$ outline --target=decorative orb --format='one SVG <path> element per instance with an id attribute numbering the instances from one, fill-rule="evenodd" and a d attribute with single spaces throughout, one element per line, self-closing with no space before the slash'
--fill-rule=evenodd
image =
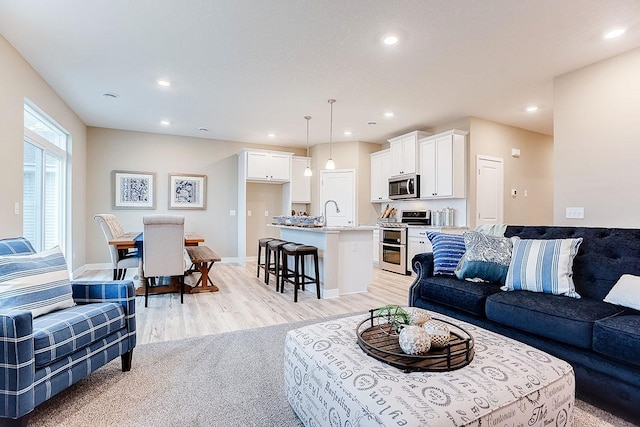
<path id="1" fill-rule="evenodd" d="M 430 335 L 431 345 L 435 348 L 440 348 L 445 346 L 448 342 L 450 338 L 450 331 L 449 326 L 445 323 L 433 319 L 423 323 L 422 328 Z"/>
<path id="2" fill-rule="evenodd" d="M 406 310 L 409 315 L 410 323 L 412 325 L 421 326 L 427 321 L 431 320 L 431 316 L 427 310 L 415 307 L 413 307 Z"/>
<path id="3" fill-rule="evenodd" d="M 441 348 L 446 346 L 449 341 L 450 336 L 449 332 L 443 330 L 435 329 L 428 333 L 430 337 L 431 345 L 434 348 Z"/>
<path id="4" fill-rule="evenodd" d="M 410 325 L 404 327 L 400 333 L 399 338 L 399 344 L 404 353 L 411 355 L 419 355 L 428 352 L 431 346 L 431 342 L 429 334 L 422 328 L 414 325 Z"/>

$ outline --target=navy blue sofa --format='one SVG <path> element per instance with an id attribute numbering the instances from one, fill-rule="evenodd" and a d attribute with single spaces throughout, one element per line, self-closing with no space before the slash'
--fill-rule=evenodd
<path id="1" fill-rule="evenodd" d="M 575 288 L 582 298 L 576 299 L 563 296 L 522 291 L 505 292 L 500 290 L 500 285 L 491 283 L 473 283 L 451 276 L 433 275 L 433 253 L 417 254 L 412 261 L 412 267 L 418 276 L 410 288 L 409 305 L 445 314 L 523 342 L 569 362 L 574 367 L 578 396 L 634 421 L 640 421 L 640 312 L 603 302 L 604 298 L 622 274 L 640 275 L 640 229 L 630 229 L 542 226 L 508 226 L 505 233 L 506 237 L 517 236 L 524 239 L 557 239 L 582 237 L 584 239 L 574 260 L 573 268 Z"/>

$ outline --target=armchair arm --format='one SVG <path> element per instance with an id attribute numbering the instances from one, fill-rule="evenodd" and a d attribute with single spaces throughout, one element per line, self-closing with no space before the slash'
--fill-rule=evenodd
<path id="1" fill-rule="evenodd" d="M 411 261 L 413 271 L 416 273 L 417 277 L 410 287 L 409 292 L 409 297 L 408 306 L 414 306 L 416 301 L 419 296 L 419 289 L 422 279 L 424 278 L 433 276 L 433 252 L 416 254 Z"/>
<path id="2" fill-rule="evenodd" d="M 124 309 L 129 337 L 130 350 L 134 348 L 136 344 L 135 294 L 135 289 L 132 281 L 128 280 L 122 280 L 118 281 L 108 281 L 104 282 L 88 281 L 75 281 L 71 282 L 72 286 L 73 299 L 78 304 L 84 304 L 106 302 L 112 302 L 120 304 Z"/>
<path id="3" fill-rule="evenodd" d="M 33 410 L 35 405 L 34 389 L 35 367 L 32 314 L 28 310 L 0 310 L 0 379 L 0 418 L 19 418 Z"/>

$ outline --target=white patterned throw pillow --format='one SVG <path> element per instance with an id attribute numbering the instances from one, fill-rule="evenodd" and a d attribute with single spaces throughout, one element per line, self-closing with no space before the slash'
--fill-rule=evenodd
<path id="1" fill-rule="evenodd" d="M 623 274 L 606 296 L 603 301 L 613 304 L 634 309 L 640 311 L 640 276 L 637 276 L 629 274 Z"/>
<path id="2" fill-rule="evenodd" d="M 35 317 L 57 310 L 74 306 L 75 302 L 72 297 L 72 291 L 65 259 L 60 249 L 58 247 L 35 254 L 0 256 L 0 309 L 19 309 L 30 310 Z"/>
<path id="3" fill-rule="evenodd" d="M 568 296 L 580 299 L 580 295 L 576 292 L 573 280 L 573 262 L 583 238 L 543 240 L 527 240 L 514 237 L 512 254 L 505 285 L 501 289 L 506 291 L 517 290 L 522 290 Z"/>

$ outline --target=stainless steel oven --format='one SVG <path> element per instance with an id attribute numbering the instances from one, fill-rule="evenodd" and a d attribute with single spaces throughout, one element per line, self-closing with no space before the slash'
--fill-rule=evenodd
<path id="1" fill-rule="evenodd" d="M 396 227 L 383 227 L 380 229 L 379 264 L 380 268 L 386 270 L 407 275 L 407 256 L 406 252 L 407 236 L 407 226 L 399 223 Z"/>
<path id="2" fill-rule="evenodd" d="M 407 234 L 409 224 L 420 225 L 431 225 L 431 211 L 402 211 L 402 221 L 398 223 L 381 223 L 379 237 L 379 267 L 384 270 L 390 271 L 405 275 L 412 274 L 408 269 L 407 250 Z"/>

